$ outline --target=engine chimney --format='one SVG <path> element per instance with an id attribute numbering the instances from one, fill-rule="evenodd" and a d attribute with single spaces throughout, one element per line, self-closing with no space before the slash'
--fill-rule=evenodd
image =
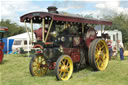
<path id="1" fill-rule="evenodd" d="M 54 6 L 50 6 L 47 8 L 49 13 L 58 13 L 57 8 Z"/>

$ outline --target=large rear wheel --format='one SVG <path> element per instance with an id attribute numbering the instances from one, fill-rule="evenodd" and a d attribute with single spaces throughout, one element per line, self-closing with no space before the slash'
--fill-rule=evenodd
<path id="1" fill-rule="evenodd" d="M 44 58 L 43 54 L 39 53 L 40 54 L 33 55 L 33 56 L 30 62 L 29 67 L 30 72 L 32 76 L 42 76 L 46 74 L 48 68 L 47 65 L 45 57 Z"/>
<path id="2" fill-rule="evenodd" d="M 56 63 L 55 74 L 56 72 L 56 78 L 59 80 L 66 80 L 70 79 L 73 71 L 73 63 L 71 57 L 70 57 L 67 55 L 63 55 L 59 57 Z"/>
<path id="3" fill-rule="evenodd" d="M 98 71 L 105 70 L 108 64 L 109 58 L 109 51 L 107 45 L 105 41 L 101 39 L 96 39 L 90 44 L 89 51 L 88 55 L 89 54 L 88 56 L 89 60 L 89 64 L 93 67 L 94 70 Z"/>

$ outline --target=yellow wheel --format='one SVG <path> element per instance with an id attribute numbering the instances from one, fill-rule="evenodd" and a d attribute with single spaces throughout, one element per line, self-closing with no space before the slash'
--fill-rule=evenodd
<path id="1" fill-rule="evenodd" d="M 56 67 L 55 70 L 56 74 L 56 78 L 59 80 L 66 80 L 70 79 L 73 71 L 73 63 L 71 57 L 70 57 L 67 55 L 63 55 L 59 57 L 56 63 Z"/>
<path id="2" fill-rule="evenodd" d="M 108 47 L 105 41 L 101 39 L 95 39 L 90 45 L 89 50 L 88 57 L 89 55 L 88 59 L 89 57 L 89 63 L 93 68 L 93 69 L 98 71 L 99 69 L 99 71 L 104 70 L 105 70 L 108 64 L 109 58 L 109 52 Z"/>
<path id="3" fill-rule="evenodd" d="M 48 68 L 47 65 L 45 57 L 44 58 L 43 54 L 40 53 L 40 54 L 33 55 L 33 56 L 30 62 L 29 67 L 30 72 L 32 76 L 42 76 L 46 74 Z"/>

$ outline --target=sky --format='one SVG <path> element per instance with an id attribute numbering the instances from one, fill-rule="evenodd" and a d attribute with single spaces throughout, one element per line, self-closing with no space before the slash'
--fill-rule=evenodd
<path id="1" fill-rule="evenodd" d="M 62 11 L 71 13 L 76 14 L 87 15 L 91 15 L 98 19 L 98 18 L 103 16 L 104 15 L 112 15 L 116 13 L 123 13 L 128 14 L 128 0 L 0 0 L 0 20 L 3 19 L 9 19 L 13 22 L 18 23 L 16 24 L 22 25 L 22 23 L 20 21 L 20 16 L 21 16 L 27 13 L 37 11 L 42 11 L 47 12 L 47 7 L 50 6 L 56 6 L 58 9 L 58 11 Z"/>

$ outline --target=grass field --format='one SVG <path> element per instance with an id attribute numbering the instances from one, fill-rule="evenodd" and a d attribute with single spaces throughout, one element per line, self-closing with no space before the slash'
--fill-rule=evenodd
<path id="1" fill-rule="evenodd" d="M 73 73 L 73 75 L 71 79 L 67 81 L 57 81 L 55 76 L 54 71 L 49 71 L 47 75 L 43 77 L 32 77 L 29 72 L 29 65 L 30 57 L 23 57 L 20 55 L 5 55 L 4 59 L 3 64 L 0 64 L 0 85 L 128 85 L 128 59 L 124 58 L 126 59 L 124 61 L 120 61 L 119 59 L 110 61 L 108 66 L 106 70 L 105 71 L 101 71 L 97 72 L 92 71 L 92 69 L 88 67 L 84 69 L 79 71 L 80 72 Z"/>

